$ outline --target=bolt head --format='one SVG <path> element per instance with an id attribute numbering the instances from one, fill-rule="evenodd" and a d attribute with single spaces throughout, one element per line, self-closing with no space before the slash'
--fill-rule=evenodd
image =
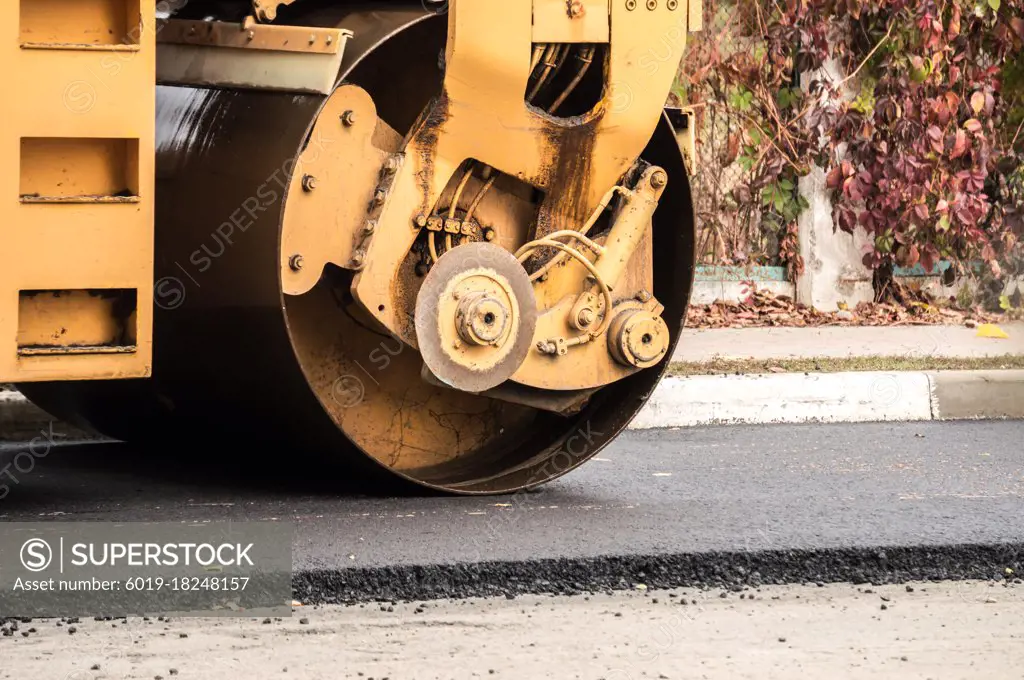
<path id="1" fill-rule="evenodd" d="M 302 254 L 296 254 L 290 257 L 289 266 L 292 271 L 297 272 L 303 268 L 304 264 L 304 260 Z"/>
<path id="2" fill-rule="evenodd" d="M 664 171 L 658 171 L 653 173 L 650 179 L 651 186 L 657 189 L 664 187 L 667 183 L 668 180 L 667 175 Z"/>
<path id="3" fill-rule="evenodd" d="M 356 122 L 356 113 L 351 110 L 346 110 L 341 116 L 341 121 L 345 127 L 349 127 L 353 126 Z"/>
<path id="4" fill-rule="evenodd" d="M 307 192 L 311 192 L 315 190 L 317 186 L 317 180 L 315 176 L 309 175 L 304 175 L 302 179 L 302 186 L 303 190 Z"/>

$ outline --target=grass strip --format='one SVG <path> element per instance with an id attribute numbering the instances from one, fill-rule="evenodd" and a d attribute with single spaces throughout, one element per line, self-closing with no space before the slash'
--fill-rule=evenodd
<path id="1" fill-rule="evenodd" d="M 785 373 L 834 373 L 838 372 L 976 370 L 991 370 L 1024 369 L 1024 355 L 1007 355 L 1009 356 L 973 358 L 915 357 L 900 356 L 878 357 L 766 359 L 735 359 L 715 358 L 705 362 L 692 363 L 684 362 L 673 362 L 669 370 L 669 375 L 676 376 L 728 374 Z"/>

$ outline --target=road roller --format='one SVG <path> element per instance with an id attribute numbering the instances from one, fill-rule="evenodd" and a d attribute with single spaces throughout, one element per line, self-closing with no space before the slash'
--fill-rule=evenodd
<path id="1" fill-rule="evenodd" d="M 164 0 L 7 0 L 0 9 L 0 49 L 10 87 L 0 106 L 0 376 L 51 414 L 159 456 L 196 441 L 240 452 L 248 466 L 289 463 L 313 456 L 336 462 L 348 481 L 458 494 L 499 494 L 536 487 L 569 472 L 596 454 L 631 422 L 664 374 L 683 327 L 694 269 L 694 216 L 688 177 L 694 162 L 691 113 L 667 107 L 689 33 L 701 29 L 700 0 Z"/>

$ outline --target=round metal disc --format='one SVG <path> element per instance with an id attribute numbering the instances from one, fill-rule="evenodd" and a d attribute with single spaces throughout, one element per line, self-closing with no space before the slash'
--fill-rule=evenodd
<path id="1" fill-rule="evenodd" d="M 533 286 L 526 271 L 513 255 L 499 246 L 488 243 L 472 243 L 456 247 L 441 256 L 427 275 L 417 297 L 415 321 L 419 349 L 425 364 L 436 377 L 453 388 L 468 392 L 482 392 L 500 385 L 511 377 L 525 360 L 533 342 L 537 319 L 537 309 Z M 496 345 L 472 348 L 458 341 L 454 313 L 460 293 L 475 290 L 476 284 L 505 295 L 511 308 L 510 329 L 503 342 Z"/>

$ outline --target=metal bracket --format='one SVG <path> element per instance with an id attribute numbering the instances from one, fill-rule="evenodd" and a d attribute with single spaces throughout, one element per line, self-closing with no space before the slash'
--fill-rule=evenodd
<path id="1" fill-rule="evenodd" d="M 252 0 L 253 12 L 255 17 L 262 22 L 271 22 L 275 20 L 280 6 L 288 6 L 297 0 Z"/>
<path id="2" fill-rule="evenodd" d="M 253 17 L 248 17 L 240 23 L 213 21 L 170 19 L 160 20 L 158 24 L 158 43 L 171 44 L 301 53 L 337 55 L 343 50 L 346 42 L 354 34 L 349 30 L 312 27 L 267 25 L 258 23 Z"/>
<path id="3" fill-rule="evenodd" d="M 688 173 L 692 176 L 696 172 L 697 166 L 696 141 L 696 114 L 692 107 L 673 108 L 664 109 L 675 131 L 676 138 L 684 157 Z"/>
<path id="4" fill-rule="evenodd" d="M 239 23 L 172 19 L 160 21 L 157 67 L 157 81 L 162 84 L 248 89 L 258 89 L 329 94 L 334 88 L 347 41 L 354 34 L 349 30 L 259 24 L 252 16 Z"/>

